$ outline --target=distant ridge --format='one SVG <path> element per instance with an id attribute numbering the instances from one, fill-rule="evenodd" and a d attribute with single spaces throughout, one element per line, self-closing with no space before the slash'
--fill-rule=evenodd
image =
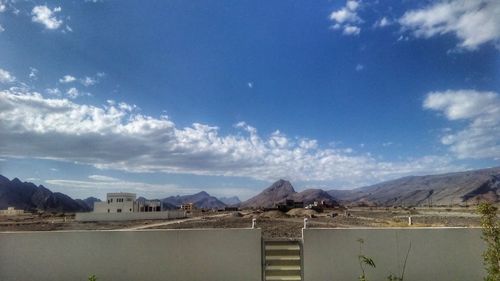
<path id="1" fill-rule="evenodd" d="M 30 182 L 23 182 L 16 178 L 11 181 L 7 178 L 0 175 L 0 209 L 4 209 L 10 206 L 28 211 L 43 211 L 66 212 L 90 211 L 91 210 L 84 200 L 74 200 L 70 197 L 62 193 L 56 192 L 54 193 L 42 185 L 37 186 Z"/>
<path id="2" fill-rule="evenodd" d="M 405 177 L 351 190 L 331 190 L 327 193 L 337 198 L 344 204 L 376 206 L 421 206 L 436 205 L 440 206 L 457 205 L 474 204 L 482 200 L 493 202 L 499 202 L 500 196 L 500 167 L 493 168 L 435 175 Z"/>
<path id="3" fill-rule="evenodd" d="M 163 204 L 170 204 L 178 207 L 183 204 L 188 203 L 193 203 L 197 208 L 210 209 L 221 209 L 227 206 L 215 197 L 210 195 L 204 191 L 200 192 L 192 195 L 176 196 L 172 196 L 162 199 Z"/>
<path id="4" fill-rule="evenodd" d="M 237 206 L 241 203 L 240 199 L 236 196 L 231 196 L 233 197 L 222 197 L 218 198 L 219 200 L 228 206 Z"/>
<path id="5" fill-rule="evenodd" d="M 270 208 L 275 206 L 275 204 L 280 203 L 288 199 L 305 202 L 305 204 L 309 204 L 315 201 L 320 201 L 324 200 L 331 204 L 337 204 L 335 198 L 326 192 L 320 189 L 308 189 L 298 193 L 294 189 L 291 183 L 286 180 L 280 179 L 257 195 L 240 204 L 242 208 Z"/>

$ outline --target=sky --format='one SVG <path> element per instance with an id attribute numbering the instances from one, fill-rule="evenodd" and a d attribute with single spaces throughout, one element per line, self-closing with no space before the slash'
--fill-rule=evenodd
<path id="1" fill-rule="evenodd" d="M 204 191 L 216 196 L 238 196 L 245 200 L 281 178 L 290 180 L 298 191 L 308 188 L 350 189 L 410 175 L 433 174 L 500 166 L 500 2 L 495 0 L 379 1 L 178 1 L 18 1 L 0 0 L 0 174 L 42 185 L 75 198 L 104 197 L 107 192 L 133 192 L 152 199 Z"/>

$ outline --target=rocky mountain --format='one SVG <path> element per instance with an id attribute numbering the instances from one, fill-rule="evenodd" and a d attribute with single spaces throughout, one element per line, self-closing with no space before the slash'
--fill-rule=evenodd
<path id="1" fill-rule="evenodd" d="M 337 201 L 335 198 L 325 191 L 321 189 L 307 189 L 303 191 L 298 193 L 293 194 L 289 199 L 292 199 L 296 201 L 301 201 L 305 203 L 303 204 L 310 204 L 314 202 L 315 201 L 319 202 L 321 201 L 325 201 L 330 204 L 334 205 L 338 205 Z"/>
<path id="2" fill-rule="evenodd" d="M 291 199 L 297 201 L 301 201 L 307 204 L 317 201 L 325 200 L 331 204 L 336 204 L 335 198 L 326 192 L 320 189 L 310 189 L 297 193 L 290 182 L 282 179 L 280 179 L 267 188 L 259 194 L 240 204 L 242 208 L 257 208 L 261 207 L 266 208 L 271 208 L 277 203 L 281 203 L 287 199 Z"/>
<path id="3" fill-rule="evenodd" d="M 76 201 L 81 205 L 87 206 L 90 209 L 88 210 L 93 210 L 95 201 L 96 202 L 101 202 L 101 200 L 97 198 L 93 197 L 89 197 L 85 199 L 75 199 L 75 201 Z"/>
<path id="4" fill-rule="evenodd" d="M 178 207 L 182 204 L 189 203 L 193 203 L 197 208 L 210 209 L 221 209 L 227 206 L 215 197 L 210 196 L 207 192 L 203 191 L 192 195 L 177 196 L 173 196 L 162 199 L 162 203 L 170 204 Z"/>
<path id="5" fill-rule="evenodd" d="M 56 192 L 54 193 L 42 185 L 36 186 L 35 184 L 28 182 L 21 182 L 18 178 L 14 178 L 12 181 L 7 178 L 0 175 L 0 209 L 5 209 L 10 206 L 28 211 L 35 211 L 39 210 L 44 211 L 69 212 L 90 211 L 90 209 L 86 203 L 82 200 L 77 201 L 64 194 Z"/>
<path id="6" fill-rule="evenodd" d="M 240 199 L 236 196 L 231 196 L 233 197 L 222 197 L 218 198 L 219 200 L 228 206 L 236 206 L 240 204 L 241 203 Z"/>
<path id="7" fill-rule="evenodd" d="M 500 167 L 494 168 L 436 175 L 418 176 L 410 176 L 373 185 L 349 190 L 331 190 L 327 192 L 338 199 L 345 204 L 376 206 L 418 206 L 439 205 L 443 206 L 473 204 L 480 200 L 487 200 L 493 202 L 498 202 L 500 198 Z"/>

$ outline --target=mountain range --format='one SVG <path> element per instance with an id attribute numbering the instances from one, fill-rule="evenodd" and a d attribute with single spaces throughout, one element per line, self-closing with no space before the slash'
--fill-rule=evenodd
<path id="1" fill-rule="evenodd" d="M 183 204 L 188 203 L 193 203 L 197 208 L 210 209 L 223 209 L 227 205 L 215 197 L 210 195 L 204 191 L 200 192 L 192 195 L 176 196 L 172 196 L 162 199 L 161 200 L 165 207 L 165 204 L 169 204 L 174 206 L 179 207 Z"/>
<path id="2" fill-rule="evenodd" d="M 218 199 L 204 191 L 191 195 L 171 196 L 161 200 L 165 209 L 177 208 L 183 203 L 193 203 L 197 208 L 212 209 L 221 209 L 227 206 L 238 206 L 242 208 L 268 208 L 287 199 L 303 202 L 309 204 L 315 201 L 325 201 L 332 205 L 377 206 L 441 206 L 474 204 L 483 200 L 494 202 L 500 202 L 500 167 L 436 175 L 418 176 L 410 176 L 350 190 L 337 190 L 307 189 L 297 193 L 290 182 L 282 179 L 277 181 L 257 195 L 243 202 L 236 197 Z M 42 185 L 38 185 L 28 182 L 23 182 L 17 178 L 10 180 L 0 174 L 0 210 L 11 206 L 28 211 L 77 212 L 92 211 L 94 202 L 100 202 L 97 198 L 91 197 L 84 199 L 74 199 L 62 193 L 51 191 Z"/>
<path id="3" fill-rule="evenodd" d="M 478 201 L 485 200 L 492 202 L 499 202 L 500 196 L 500 167 L 436 175 L 418 176 L 411 176 L 384 182 L 369 186 L 348 190 L 330 190 L 328 193 L 339 200 L 342 204 L 375 206 L 396 206 L 400 205 L 409 206 L 421 206 L 436 205 L 440 206 L 455 205 L 463 205 L 475 203 Z"/>
<path id="4" fill-rule="evenodd" d="M 88 198 L 84 200 L 75 200 L 64 194 L 63 193 L 53 192 L 41 185 L 37 186 L 35 184 L 28 182 L 22 182 L 17 178 L 10 180 L 7 178 L 0 175 L 0 209 L 5 209 L 8 207 L 14 207 L 17 209 L 23 209 L 29 211 L 37 211 L 41 210 L 45 211 L 60 212 L 90 211 L 92 208 L 88 205 L 93 199 Z"/>
<path id="5" fill-rule="evenodd" d="M 241 203 L 240 199 L 236 196 L 231 196 L 233 197 L 222 197 L 218 198 L 219 200 L 228 206 L 237 206 Z"/>
<path id="6" fill-rule="evenodd" d="M 301 192 L 296 192 L 290 182 L 282 179 L 280 179 L 257 195 L 241 203 L 240 207 L 245 208 L 260 208 L 258 207 L 269 208 L 275 206 L 275 204 L 284 202 L 287 198 L 296 201 L 304 202 L 304 204 L 309 204 L 315 201 L 327 201 L 329 204 L 336 205 L 337 203 L 336 199 L 325 191 L 318 189 L 308 189 Z"/>

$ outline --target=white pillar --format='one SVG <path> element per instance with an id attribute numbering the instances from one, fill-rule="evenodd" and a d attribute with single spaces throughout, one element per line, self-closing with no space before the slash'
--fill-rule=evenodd
<path id="1" fill-rule="evenodd" d="M 252 229 L 255 229 L 256 223 L 256 218 L 253 218 L 252 221 Z"/>
<path id="2" fill-rule="evenodd" d="M 307 227 L 308 218 L 304 218 L 304 224 L 303 228 L 306 229 Z"/>
<path id="3" fill-rule="evenodd" d="M 411 226 L 412 224 L 412 218 L 410 215 L 408 218 L 408 225 Z"/>

